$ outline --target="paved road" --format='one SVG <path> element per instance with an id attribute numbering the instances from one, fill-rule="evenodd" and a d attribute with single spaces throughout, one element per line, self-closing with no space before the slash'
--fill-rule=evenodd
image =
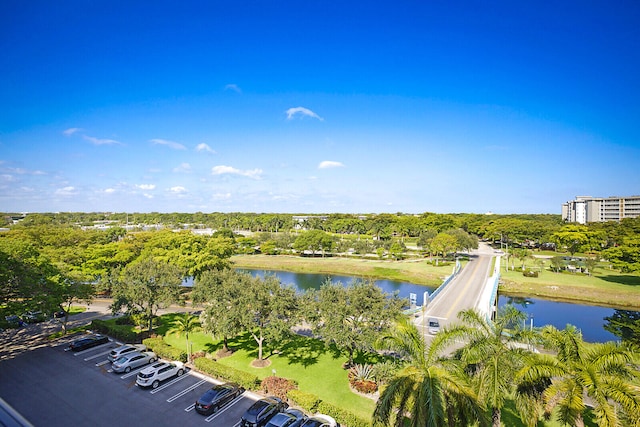
<path id="1" fill-rule="evenodd" d="M 457 313 L 463 310 L 477 307 L 487 279 L 490 273 L 491 259 L 494 255 L 494 250 L 485 244 L 481 244 L 479 248 L 471 252 L 469 261 L 459 274 L 428 304 L 424 313 L 418 313 L 415 322 L 427 332 L 428 318 L 438 318 L 441 326 L 445 326 L 452 322 L 457 322 Z"/>

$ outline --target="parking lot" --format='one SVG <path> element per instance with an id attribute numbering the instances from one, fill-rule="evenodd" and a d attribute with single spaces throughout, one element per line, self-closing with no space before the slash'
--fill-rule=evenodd
<path id="1" fill-rule="evenodd" d="M 135 385 L 137 373 L 146 367 L 137 368 L 126 374 L 118 374 L 111 371 L 111 365 L 107 359 L 108 352 L 120 344 L 113 341 L 91 349 L 75 353 L 64 349 L 74 339 L 70 337 L 23 352 L 14 357 L 0 361 L 0 396 L 35 426 L 46 425 L 85 425 L 114 427 L 119 425 L 158 426 L 192 425 L 232 427 L 238 425 L 242 415 L 260 396 L 247 392 L 211 416 L 202 416 L 194 411 L 194 402 L 217 381 L 189 370 L 184 375 L 164 381 L 157 389 L 143 389 Z"/>

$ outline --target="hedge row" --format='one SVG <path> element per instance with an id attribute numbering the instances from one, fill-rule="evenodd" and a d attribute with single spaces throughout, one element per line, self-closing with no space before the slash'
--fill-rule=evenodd
<path id="1" fill-rule="evenodd" d="M 202 357 L 194 359 L 194 366 L 200 371 L 219 379 L 236 383 L 246 389 L 253 390 L 257 390 L 260 386 L 260 379 L 255 375 L 223 365 L 211 359 Z"/>
<path id="2" fill-rule="evenodd" d="M 371 421 L 361 418 L 350 412 L 322 400 L 318 397 L 316 395 L 298 390 L 292 390 L 287 393 L 287 397 L 297 405 L 301 407 L 306 411 L 310 413 L 322 413 L 332 417 L 343 426 L 354 427 L 371 427 L 372 425 Z"/>
<path id="3" fill-rule="evenodd" d="M 154 338 L 148 338 L 143 340 L 143 344 L 144 344 L 153 351 L 161 358 L 171 360 L 177 360 L 186 363 L 187 361 L 187 353 L 180 350 L 165 343 L 162 337 L 156 337 Z"/>
<path id="4" fill-rule="evenodd" d="M 131 326 L 114 325 L 103 320 L 95 319 L 91 322 L 90 329 L 101 334 L 107 335 L 120 341 L 128 343 L 140 343 L 147 332 L 138 332 L 131 330 Z"/>

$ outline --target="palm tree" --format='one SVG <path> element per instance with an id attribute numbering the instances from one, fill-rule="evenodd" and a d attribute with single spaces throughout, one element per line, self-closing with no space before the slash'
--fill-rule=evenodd
<path id="1" fill-rule="evenodd" d="M 640 389 L 634 385 L 640 378 L 633 351 L 624 345 L 612 342 L 585 345 L 580 331 L 574 326 L 569 325 L 563 330 L 559 330 L 552 326 L 545 326 L 540 333 L 549 347 L 556 351 L 557 355 L 537 354 L 530 357 L 518 376 L 519 381 L 534 382 L 545 378 L 551 382 L 543 394 L 545 405 L 545 415 L 549 416 L 554 409 L 558 410 L 558 420 L 566 424 L 579 427 L 584 426 L 583 414 L 588 404 L 592 407 L 598 425 L 608 427 L 624 425 L 640 425 Z"/>
<path id="2" fill-rule="evenodd" d="M 515 384 L 513 378 L 522 365 L 522 359 L 529 350 L 525 344 L 532 344 L 534 336 L 533 332 L 525 329 L 522 324 L 526 319 L 526 314 L 509 305 L 503 308 L 493 322 L 475 310 L 470 309 L 459 312 L 458 317 L 463 323 L 452 328 L 464 334 L 466 343 L 456 354 L 472 374 L 472 380 L 478 395 L 479 400 L 490 409 L 493 426 L 499 427 L 501 422 L 501 411 L 506 401 L 511 395 Z"/>
<path id="3" fill-rule="evenodd" d="M 374 424 L 391 425 L 398 427 L 431 427 L 468 425 L 478 422 L 480 426 L 487 425 L 486 415 L 477 402 L 476 394 L 469 383 L 469 379 L 462 367 L 457 361 L 440 356 L 456 336 L 445 331 L 441 331 L 427 348 L 422 335 L 410 319 L 404 317 L 396 322 L 395 328 L 377 343 L 377 347 L 395 350 L 407 361 L 407 365 L 390 381 L 378 400 L 373 416 Z M 405 416 L 410 419 L 406 424 Z"/>
<path id="4" fill-rule="evenodd" d="M 173 322 L 173 326 L 167 331 L 170 333 L 175 333 L 179 337 L 183 334 L 185 334 L 186 338 L 188 360 L 190 361 L 191 359 L 189 340 L 189 334 L 199 331 L 201 329 L 198 317 L 194 316 L 189 313 L 185 312 L 182 316 L 177 317 Z"/>

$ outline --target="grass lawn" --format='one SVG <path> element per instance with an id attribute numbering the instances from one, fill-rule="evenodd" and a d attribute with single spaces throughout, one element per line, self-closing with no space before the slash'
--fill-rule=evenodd
<path id="1" fill-rule="evenodd" d="M 262 379 L 273 374 L 275 369 L 276 375 L 297 381 L 300 390 L 314 394 L 325 401 L 346 409 L 363 418 L 369 419 L 374 410 L 375 402 L 371 399 L 353 393 L 349 388 L 346 370 L 342 369 L 342 364 L 348 359 L 333 348 L 329 348 L 321 341 L 301 336 L 294 336 L 291 341 L 281 346 L 278 353 L 264 352 L 264 357 L 272 363 L 264 368 L 251 367 L 251 362 L 257 358 L 257 344 L 248 333 L 229 340 L 229 347 L 234 350 L 233 355 L 217 360 L 222 364 L 244 371 L 252 373 Z M 222 346 L 221 340 L 212 340 L 210 335 L 199 332 L 190 335 L 190 341 L 194 352 L 203 350 L 214 355 Z M 179 337 L 174 334 L 167 334 L 164 339 L 168 344 L 183 349 L 187 348 L 185 335 Z M 171 321 L 178 315 L 165 315 L 162 326 L 157 329 L 157 333 L 165 333 L 170 327 Z"/>

